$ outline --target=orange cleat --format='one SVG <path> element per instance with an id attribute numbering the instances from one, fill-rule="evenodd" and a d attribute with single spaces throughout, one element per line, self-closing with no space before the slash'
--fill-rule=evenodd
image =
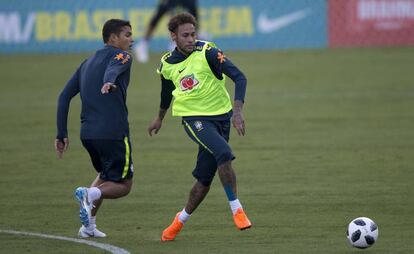
<path id="1" fill-rule="evenodd" d="M 242 208 L 238 208 L 235 214 L 233 215 L 233 219 L 235 224 L 238 229 L 243 230 L 250 228 L 252 225 L 250 221 L 245 213 Z"/>
<path id="2" fill-rule="evenodd" d="M 180 232 L 184 225 L 181 221 L 179 221 L 178 217 L 181 212 L 178 212 L 175 217 L 171 225 L 166 228 L 163 232 L 161 237 L 161 241 L 173 241 L 178 234 Z"/>

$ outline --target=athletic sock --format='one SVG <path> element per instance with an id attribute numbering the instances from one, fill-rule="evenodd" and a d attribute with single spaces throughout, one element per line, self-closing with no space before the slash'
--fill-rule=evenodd
<path id="1" fill-rule="evenodd" d="M 233 194 L 233 189 L 231 185 L 225 185 L 224 188 L 225 192 L 229 202 L 236 200 L 236 196 L 234 192 Z"/>
<path id="2" fill-rule="evenodd" d="M 226 185 L 225 184 L 224 189 L 226 193 L 231 210 L 233 215 L 236 213 L 239 208 L 242 208 L 242 206 L 240 202 L 236 197 L 236 196 L 233 192 L 233 190 L 231 186 L 230 185 Z"/>
<path id="3" fill-rule="evenodd" d="M 89 225 L 85 228 L 90 231 L 91 231 L 95 229 L 96 227 L 96 216 L 91 216 L 89 221 Z"/>
<path id="4" fill-rule="evenodd" d="M 239 208 L 242 208 L 242 206 L 239 200 L 237 199 L 236 199 L 232 201 L 229 201 L 229 204 L 231 208 L 233 215 L 236 213 Z"/>
<path id="5" fill-rule="evenodd" d="M 179 215 L 178 220 L 182 222 L 183 224 L 190 218 L 191 214 L 188 214 L 185 210 L 185 208 L 184 208 Z"/>
<path id="6" fill-rule="evenodd" d="M 101 195 L 101 192 L 99 188 L 95 187 L 90 187 L 92 188 L 88 188 L 88 201 L 93 203 L 95 201 L 99 199 L 100 199 Z"/>

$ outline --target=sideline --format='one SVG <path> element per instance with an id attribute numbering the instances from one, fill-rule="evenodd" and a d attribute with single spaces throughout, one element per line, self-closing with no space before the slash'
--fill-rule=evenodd
<path id="1" fill-rule="evenodd" d="M 38 233 L 26 232 L 22 231 L 6 230 L 0 229 L 0 233 L 19 235 L 28 236 L 32 236 L 36 237 L 53 239 L 67 241 L 83 244 L 85 244 L 91 246 L 108 251 L 114 254 L 130 254 L 130 252 L 126 250 L 109 244 L 105 244 L 87 240 L 67 237 L 61 236 L 50 235 Z"/>

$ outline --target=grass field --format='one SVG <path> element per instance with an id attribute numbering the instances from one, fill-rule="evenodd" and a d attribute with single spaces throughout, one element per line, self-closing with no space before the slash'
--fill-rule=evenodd
<path id="1" fill-rule="evenodd" d="M 238 177 L 239 197 L 254 225 L 251 230 L 240 232 L 235 229 L 224 193 L 217 178 L 205 201 L 193 215 L 175 242 L 163 243 L 159 241 L 161 231 L 169 224 L 176 212 L 184 206 L 193 179 L 190 173 L 194 165 L 196 146 L 186 136 L 177 118 L 167 117 L 159 134 L 151 139 L 145 129 L 158 111 L 160 83 L 155 71 L 160 55 L 155 56 L 148 65 L 134 64 L 128 98 L 135 167 L 134 187 L 129 196 L 123 199 L 105 201 L 98 217 L 98 227 L 110 236 L 96 241 L 121 247 L 133 253 L 294 253 L 312 254 L 329 253 L 341 254 L 362 253 L 388 254 L 414 253 L 414 170 L 414 48 L 379 48 L 375 49 L 348 49 L 246 53 L 226 52 L 245 73 L 249 81 L 244 113 L 247 126 L 247 135 L 241 138 L 233 131 L 231 141 L 237 159 L 234 163 Z M 78 206 L 73 197 L 75 187 L 89 185 L 95 175 L 88 157 L 79 140 L 79 97 L 72 101 L 69 122 L 70 147 L 63 160 L 57 160 L 54 151 L 56 101 L 58 94 L 74 70 L 87 55 L 37 55 L 33 56 L 0 56 L 1 91 L 0 96 L 0 229 L 42 233 L 75 238 L 79 227 Z M 106 253 L 102 250 L 70 242 L 0 233 L 0 253 Z M 350 220 L 364 215 L 375 220 L 379 227 L 379 241 L 371 248 L 363 251 L 350 247 L 345 236 L 346 228 Z M 229 82 L 229 89 L 233 92 L 233 85 Z"/>

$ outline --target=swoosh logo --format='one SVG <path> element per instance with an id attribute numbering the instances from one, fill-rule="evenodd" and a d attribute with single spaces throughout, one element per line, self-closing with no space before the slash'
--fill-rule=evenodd
<path id="1" fill-rule="evenodd" d="M 185 67 L 182 69 L 177 71 L 180 73 L 181 73 L 187 68 Z"/>
<path id="2" fill-rule="evenodd" d="M 94 237 L 94 232 L 90 233 L 89 232 L 85 230 L 83 233 L 84 233 L 90 237 Z"/>
<path id="3" fill-rule="evenodd" d="M 288 14 L 271 19 L 270 19 L 263 13 L 260 14 L 257 22 L 258 30 L 263 33 L 269 33 L 277 31 L 288 26 L 305 18 L 309 15 L 310 15 L 311 11 L 310 9 L 305 9 L 297 11 Z"/>

